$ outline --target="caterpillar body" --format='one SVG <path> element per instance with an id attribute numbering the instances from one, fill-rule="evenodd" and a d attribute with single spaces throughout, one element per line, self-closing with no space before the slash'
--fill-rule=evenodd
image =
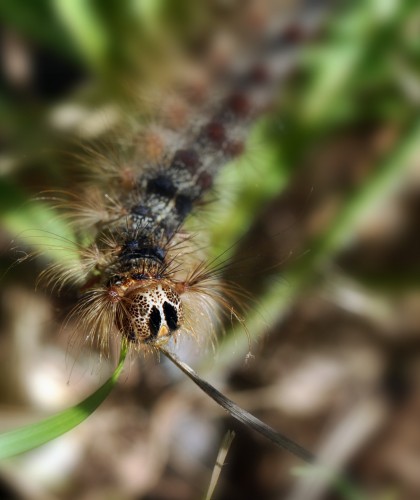
<path id="1" fill-rule="evenodd" d="M 253 56 L 238 68 L 234 66 L 219 79 L 219 87 L 223 88 L 219 102 L 202 111 L 200 118 L 187 127 L 181 144 L 165 145 L 158 134 L 143 133 L 143 154 L 139 159 L 139 148 L 134 147 L 139 141 L 139 134 L 125 140 L 124 165 L 92 154 L 94 169 L 99 172 L 95 179 L 95 189 L 102 189 L 98 197 L 79 202 L 79 196 L 71 195 L 70 201 L 61 203 L 78 225 L 83 220 L 89 231 L 94 234 L 92 243 L 82 251 L 81 270 L 76 279 L 82 282 L 82 296 L 73 313 L 89 338 L 98 340 L 105 350 L 116 334 L 136 350 L 158 346 L 180 331 L 195 332 L 194 324 L 200 315 L 208 324 L 216 306 L 221 304 L 232 316 L 239 317 L 229 299 L 233 294 L 230 287 L 219 283 L 215 272 L 201 262 L 195 263 L 187 273 L 178 272 L 184 267 L 182 260 L 196 251 L 189 249 L 189 238 L 182 231 L 183 223 L 212 187 L 214 178 L 221 167 L 243 152 L 247 132 L 257 117 L 271 105 L 281 83 L 292 71 L 299 42 L 312 35 L 319 21 L 311 9 L 297 30 L 295 21 L 276 31 L 261 36 Z M 52 282 L 75 278 L 73 270 L 63 273 L 56 267 L 46 273 Z"/>
<path id="2" fill-rule="evenodd" d="M 59 206 L 66 209 L 71 220 L 87 229 L 93 235 L 92 242 L 81 251 L 81 263 L 78 270 L 62 271 L 58 265 L 45 272 L 50 281 L 63 283 L 68 280 L 82 282 L 82 295 L 72 314 L 90 339 L 96 339 L 105 350 L 116 335 L 136 350 L 157 347 L 182 330 L 194 333 L 198 315 L 208 323 L 216 306 L 221 304 L 231 315 L 238 316 L 229 300 L 233 293 L 229 286 L 218 283 L 216 272 L 201 262 L 191 264 L 191 268 L 185 272 L 184 260 L 196 251 L 189 248 L 189 238 L 182 230 L 185 219 L 203 202 L 203 198 L 211 189 L 216 175 L 220 168 L 243 152 L 248 131 L 257 118 L 271 106 L 280 83 L 291 74 L 296 63 L 296 51 L 301 41 L 311 37 L 318 28 L 320 9 L 316 8 L 297 13 L 300 25 L 296 28 L 296 20 L 276 30 L 266 28 L 264 35 L 260 35 L 252 56 L 242 59 L 238 65 L 232 64 L 229 70 L 223 69 L 217 80 L 220 90 L 217 102 L 196 113 L 199 117 L 184 128 L 183 139 L 171 146 L 163 144 L 160 134 L 145 132 L 124 140 L 124 168 L 101 153 L 90 160 L 98 163 L 93 168 L 99 172 L 96 182 L 103 191 L 98 197 L 92 196 L 86 200 L 72 193 L 67 201 L 59 202 Z M 139 152 L 138 142 L 144 149 Z"/>

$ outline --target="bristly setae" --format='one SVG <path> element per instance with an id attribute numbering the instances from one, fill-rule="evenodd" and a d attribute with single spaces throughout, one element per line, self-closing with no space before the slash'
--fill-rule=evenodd
<path id="1" fill-rule="evenodd" d="M 226 308 L 230 315 L 238 317 L 231 302 L 232 288 L 218 282 L 218 271 L 200 262 L 191 264 L 190 271 L 185 272 L 185 259 L 194 252 L 189 246 L 189 239 L 181 229 L 185 220 L 202 201 L 204 196 L 212 187 L 214 178 L 220 167 L 243 152 L 247 133 L 254 120 L 271 105 L 280 82 L 291 74 L 296 62 L 295 51 L 300 41 L 311 35 L 317 25 L 313 12 L 303 18 L 303 24 L 297 30 L 295 21 L 261 37 L 253 54 L 238 70 L 233 63 L 230 71 L 226 71 L 219 86 L 225 89 L 215 106 L 205 107 L 192 122 L 183 127 L 182 140 L 164 141 L 178 131 L 161 128 L 141 131 L 124 141 L 132 146 L 121 146 L 125 162 L 115 162 L 103 152 L 90 155 L 93 170 L 98 173 L 96 184 L 100 187 L 90 189 L 85 200 L 77 195 L 71 195 L 66 208 L 71 220 L 84 225 L 94 236 L 91 244 L 81 251 L 83 274 L 82 297 L 73 312 L 89 338 L 97 338 L 104 349 L 116 335 L 136 349 L 160 345 L 181 330 L 195 331 L 194 325 L 201 319 L 208 323 L 217 304 Z M 47 273 L 52 281 L 74 279 L 72 271 L 58 275 L 54 269 Z"/>

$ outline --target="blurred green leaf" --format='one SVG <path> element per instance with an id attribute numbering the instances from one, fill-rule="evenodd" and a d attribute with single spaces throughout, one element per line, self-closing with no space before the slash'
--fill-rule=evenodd
<path id="1" fill-rule="evenodd" d="M 119 364 L 110 378 L 93 394 L 77 405 L 46 419 L 46 420 L 7 432 L 0 434 L 0 461 L 31 450 L 48 442 L 58 437 L 72 429 L 84 421 L 87 417 L 93 413 L 109 394 L 117 382 L 123 367 L 126 355 L 126 351 L 124 348 L 121 353 Z"/>
<path id="2" fill-rule="evenodd" d="M 50 205 L 36 200 L 28 200 L 26 194 L 19 189 L 19 187 L 3 178 L 0 178 L 0 220 L 4 227 L 21 242 L 25 242 L 28 246 L 40 251 L 52 259 L 62 262 L 66 260 L 73 261 L 77 258 L 75 242 L 75 238 L 66 224 L 59 218 L 58 213 L 54 216 Z"/>
<path id="3" fill-rule="evenodd" d="M 110 43 L 109 36 L 102 22 L 100 17 L 91 0 L 54 0 L 53 5 L 58 18 L 62 21 L 72 35 L 82 55 L 89 64 L 98 70 L 102 70 L 107 67 L 110 61 L 108 60 Z"/>

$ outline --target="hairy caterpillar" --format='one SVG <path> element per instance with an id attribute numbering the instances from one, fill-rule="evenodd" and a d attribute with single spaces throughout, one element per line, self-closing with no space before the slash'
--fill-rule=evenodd
<path id="1" fill-rule="evenodd" d="M 82 294 L 70 317 L 76 318 L 77 328 L 86 333 L 87 339 L 97 341 L 104 351 L 115 338 L 120 338 L 136 350 L 162 345 L 179 332 L 196 333 L 198 321 L 205 324 L 213 321 L 214 311 L 220 305 L 230 315 L 239 318 L 232 303 L 235 292 L 229 285 L 218 283 L 218 271 L 192 255 L 198 253 L 191 245 L 189 236 L 182 229 L 185 219 L 202 204 L 203 198 L 211 189 L 219 169 L 231 160 L 243 153 L 248 132 L 255 120 L 271 106 L 280 83 L 291 74 L 296 63 L 296 52 L 299 42 L 311 36 L 318 26 L 319 9 L 308 9 L 303 17 L 299 11 L 299 29 L 295 19 L 280 27 L 271 27 L 266 19 L 265 30 L 256 37 L 251 55 L 217 66 L 211 81 L 219 88 L 215 100 L 188 109 L 182 99 L 174 102 L 182 109 L 175 111 L 175 123 L 169 119 L 172 96 L 162 100 L 164 123 L 147 127 L 136 126 L 113 144 L 116 154 L 108 154 L 112 148 L 88 152 L 85 162 L 94 173 L 94 186 L 88 186 L 82 194 L 71 193 L 56 202 L 57 207 L 64 210 L 65 216 L 77 229 L 81 228 L 90 234 L 90 244 L 80 247 L 80 263 L 69 269 L 55 264 L 42 274 L 48 283 L 79 283 Z M 192 118 L 179 120 L 183 112 Z M 173 129 L 178 126 L 183 133 Z"/>
<path id="2" fill-rule="evenodd" d="M 100 211 L 94 211 L 91 199 L 78 205 L 70 203 L 69 208 L 76 220 L 84 219 L 86 214 L 91 214 L 86 229 L 95 231 L 94 242 L 83 251 L 82 262 L 84 276 L 83 295 L 75 310 L 89 338 L 99 336 L 101 347 L 107 347 L 115 332 L 136 349 L 155 346 L 166 342 L 172 335 L 184 330 L 194 332 L 194 316 L 203 316 L 205 322 L 209 322 L 216 303 L 226 308 L 229 314 L 238 315 L 223 294 L 231 292 L 228 286 L 219 284 L 216 279 L 218 274 L 201 262 L 195 264 L 184 276 L 178 270 L 186 268 L 181 259 L 188 258 L 188 237 L 182 231 L 183 223 L 213 185 L 213 180 L 220 167 L 242 153 L 246 136 L 251 124 L 271 103 L 281 80 L 289 75 L 293 65 L 293 53 L 299 41 L 307 37 L 313 28 L 310 22 L 298 32 L 295 25 L 288 25 L 260 40 L 255 56 L 237 71 L 231 70 L 221 78 L 226 88 L 219 100 L 188 126 L 181 145 L 164 145 L 165 132 L 156 133 L 146 130 L 130 139 L 125 138 L 124 167 L 110 159 L 105 161 L 103 169 L 96 167 L 105 181 L 96 180 L 103 191 L 100 195 Z M 139 151 L 136 145 L 140 140 L 143 157 L 137 158 Z M 53 271 L 50 280 L 57 280 Z M 92 161 L 99 160 L 93 155 Z"/>
<path id="3" fill-rule="evenodd" d="M 279 26 L 267 17 L 255 15 L 253 1 L 247 12 L 252 19 L 247 26 L 256 29 L 251 41 L 253 46 L 233 55 L 213 54 L 214 65 L 207 72 L 207 86 L 216 87 L 210 92 L 196 89 L 198 97 L 192 104 L 176 93 L 160 98 L 161 116 L 149 127 L 136 123 L 108 147 L 96 147 L 86 155 L 84 161 L 92 173 L 93 181 L 76 192 L 54 195 L 56 207 L 64 210 L 65 216 L 77 231 L 90 234 L 77 245 L 80 261 L 70 268 L 60 263 L 52 266 L 42 274 L 48 283 L 62 288 L 67 283 L 77 284 L 83 292 L 71 315 L 89 340 L 97 340 L 105 351 L 114 338 L 121 338 L 136 350 L 161 344 L 180 331 L 196 332 L 196 321 L 212 322 L 216 305 L 220 305 L 231 315 L 238 317 L 231 300 L 235 293 L 230 286 L 217 282 L 218 270 L 206 265 L 191 245 L 190 238 L 182 229 L 185 219 L 203 203 L 203 198 L 212 188 L 215 177 L 222 166 L 243 153 L 248 132 L 254 122 L 274 101 L 280 83 L 291 74 L 296 63 L 296 51 L 299 43 L 316 32 L 322 10 L 305 6 Z"/>

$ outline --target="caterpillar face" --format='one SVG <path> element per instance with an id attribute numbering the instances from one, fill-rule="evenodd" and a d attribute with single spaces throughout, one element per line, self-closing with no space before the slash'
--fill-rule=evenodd
<path id="1" fill-rule="evenodd" d="M 122 302 L 122 317 L 119 321 L 119 327 L 123 335 L 130 341 L 134 343 L 151 343 L 168 339 L 173 333 L 179 329 L 182 324 L 184 318 L 184 314 L 181 300 L 177 292 L 168 284 L 157 281 L 152 281 L 152 283 L 138 287 L 126 294 Z"/>

